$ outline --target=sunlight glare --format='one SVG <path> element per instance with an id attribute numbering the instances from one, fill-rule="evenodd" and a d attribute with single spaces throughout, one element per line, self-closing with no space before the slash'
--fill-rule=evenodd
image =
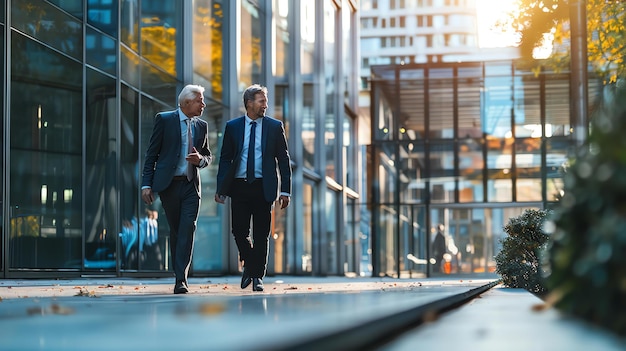
<path id="1" fill-rule="evenodd" d="M 503 47 L 513 47 L 517 45 L 519 39 L 517 33 L 511 29 L 505 30 L 495 27 L 497 21 L 508 18 L 508 13 L 516 7 L 517 0 L 476 0 L 478 37 L 479 46 L 484 48 Z"/>

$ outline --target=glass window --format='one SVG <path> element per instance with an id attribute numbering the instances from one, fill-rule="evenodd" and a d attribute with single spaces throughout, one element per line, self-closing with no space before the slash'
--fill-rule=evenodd
<path id="1" fill-rule="evenodd" d="M 315 28 L 316 28 L 316 0 L 305 0 L 300 2 L 301 12 L 300 27 L 301 43 L 301 75 L 309 75 L 313 73 L 315 65 L 314 64 L 314 60 L 316 32 Z"/>
<path id="2" fill-rule="evenodd" d="M 86 50 L 86 62 L 91 65 L 100 69 L 112 75 L 116 75 L 117 63 L 117 45 L 116 40 L 97 31 L 87 26 L 85 42 Z"/>
<path id="3" fill-rule="evenodd" d="M 314 170 L 315 168 L 315 159 L 316 123 L 314 101 L 314 96 L 313 85 L 309 84 L 305 84 L 303 87 L 303 103 L 301 115 L 302 121 L 302 137 L 304 163 L 304 167 Z"/>
<path id="4" fill-rule="evenodd" d="M 83 19 L 83 1 L 77 1 L 55 0 L 46 0 L 49 2 L 61 8 L 79 19 Z"/>
<path id="5" fill-rule="evenodd" d="M 337 215 L 338 217 L 337 206 L 339 193 L 334 191 L 331 189 L 326 189 L 325 196 L 325 224 L 326 232 L 325 239 L 327 246 L 327 252 L 326 273 L 333 275 L 339 274 L 339 242 L 338 226 Z"/>
<path id="6" fill-rule="evenodd" d="M 118 163 L 117 145 L 116 80 L 91 69 L 87 69 L 86 74 L 87 94 L 86 135 L 85 139 L 90 141 L 84 145 L 86 154 L 85 161 L 85 185 L 90 194 L 90 199 L 85 204 L 85 251 L 84 268 L 88 270 L 116 270 L 116 257 L 119 257 L 116 251 L 117 230 L 116 226 L 118 207 Z M 124 234 L 126 230 L 122 230 L 119 234 Z"/>
<path id="7" fill-rule="evenodd" d="M 449 139 L 454 137 L 454 103 L 453 70 L 449 68 L 436 69 L 434 68 L 429 70 L 428 91 L 428 102 L 429 134 L 430 138 L 445 138 Z"/>
<path id="8" fill-rule="evenodd" d="M 141 1 L 140 42 L 140 55 L 172 76 L 176 76 L 177 62 L 177 31 L 180 27 L 180 3 L 175 1 Z"/>
<path id="9" fill-rule="evenodd" d="M 539 138 L 543 135 L 541 121 L 541 99 L 540 95 L 541 91 L 540 85 L 540 81 L 536 79 L 531 79 L 525 76 L 522 84 L 521 77 L 515 77 L 514 102 L 514 136 L 517 138 L 525 138 L 530 137 L 535 138 Z"/>
<path id="10" fill-rule="evenodd" d="M 557 74 L 551 74 L 545 76 L 545 102 L 546 106 L 545 117 L 545 136 L 549 138 L 553 136 L 569 136 L 572 132 L 572 126 L 570 122 L 570 102 L 569 75 Z M 591 82 L 589 86 L 594 86 Z"/>
<path id="11" fill-rule="evenodd" d="M 315 206 L 314 202 L 315 196 L 314 184 L 309 181 L 305 181 L 303 185 L 303 210 L 304 214 L 303 223 L 302 249 L 297 251 L 301 252 L 301 271 L 304 273 L 311 273 L 313 270 L 313 238 L 315 230 L 314 219 Z"/>
<path id="12" fill-rule="evenodd" d="M 512 185 L 511 177 L 513 138 L 486 138 L 487 152 L 487 156 L 488 180 L 487 185 L 489 202 L 508 202 L 512 201 Z"/>
<path id="13" fill-rule="evenodd" d="M 355 118 L 350 115 L 346 112 L 344 112 L 343 123 L 343 151 L 342 153 L 345 158 L 343 166 L 346 181 L 346 185 L 352 189 L 356 189 L 358 180 L 357 177 L 359 173 L 358 165 L 356 161 L 357 145 L 355 124 L 356 124 Z"/>
<path id="14" fill-rule="evenodd" d="M 568 160 L 568 156 L 573 146 L 573 142 L 566 136 L 556 136 L 546 140 L 546 189 L 546 201 L 558 201 L 563 194 L 563 179 L 565 170 Z"/>
<path id="15" fill-rule="evenodd" d="M 80 64 L 13 31 L 12 36 L 11 78 L 12 95 L 9 108 L 11 129 L 10 148 L 11 153 L 9 206 L 10 210 L 9 249 L 11 253 L 10 268 L 80 268 L 82 233 L 82 115 L 82 80 Z"/>
<path id="16" fill-rule="evenodd" d="M 539 138 L 526 138 L 522 139 L 516 139 L 515 146 L 515 161 L 517 177 L 516 182 L 516 201 L 542 201 L 542 192 L 541 167 L 542 163 L 541 156 L 541 146 L 542 140 Z"/>
<path id="17" fill-rule="evenodd" d="M 337 135 L 337 112 L 336 108 L 337 100 L 337 88 L 336 84 L 337 74 L 337 43 L 335 38 L 337 23 L 337 10 L 332 0 L 326 0 L 324 3 L 324 49 L 326 106 L 326 111 L 324 129 L 324 140 L 326 160 L 325 171 L 325 175 L 333 179 L 337 178 L 336 171 Z"/>
<path id="18" fill-rule="evenodd" d="M 175 77 L 162 70 L 158 67 L 144 60 L 141 60 L 141 88 L 144 93 L 171 106 L 178 106 L 177 97 L 179 92 L 177 89 L 178 82 Z"/>
<path id="19" fill-rule="evenodd" d="M 423 142 L 413 142 L 406 144 L 401 144 L 399 149 L 400 153 L 398 171 L 400 183 L 400 203 L 422 203 L 425 199 L 426 193 L 425 189 L 427 177 L 425 173 L 426 171 L 426 162 Z"/>
<path id="20" fill-rule="evenodd" d="M 139 56 L 134 52 L 128 49 L 126 46 L 122 45 L 120 49 L 121 75 L 120 79 L 131 86 L 139 89 L 140 72 L 139 68 L 140 60 Z"/>
<path id="21" fill-rule="evenodd" d="M 224 86 L 223 78 L 224 42 L 223 31 L 224 16 L 223 1 L 219 0 L 194 0 L 193 43 L 193 62 L 195 81 L 199 84 L 205 87 L 205 97 L 210 97 L 219 101 L 222 101 Z"/>
<path id="22" fill-rule="evenodd" d="M 289 253 L 290 249 L 289 245 L 292 241 L 295 242 L 293 236 L 287 238 L 288 233 L 287 226 L 287 211 L 280 209 L 280 206 L 274 206 L 272 212 L 272 227 L 270 235 L 270 239 L 272 242 L 269 247 L 270 253 L 268 259 L 268 272 L 275 274 L 282 274 L 293 273 L 291 263 L 289 260 Z"/>
<path id="23" fill-rule="evenodd" d="M 87 19 L 88 23 L 114 37 L 117 37 L 118 31 L 118 1 L 110 0 L 87 0 Z"/>
<path id="24" fill-rule="evenodd" d="M 40 40 L 45 43 L 79 60 L 82 60 L 83 45 L 82 40 L 82 23 L 59 9 L 43 1 L 34 2 L 18 1 L 11 1 L 11 23 L 17 29 Z"/>
<path id="25" fill-rule="evenodd" d="M 261 73 L 263 59 L 262 44 L 262 35 L 265 31 L 261 21 L 261 10 L 257 2 L 253 2 L 246 0 L 240 0 L 238 3 L 241 8 L 239 23 L 241 23 L 240 27 L 239 54 L 237 58 L 238 62 L 238 81 L 240 85 L 239 90 L 243 92 L 245 88 L 252 84 L 261 82 L 262 72 Z"/>
<path id="26" fill-rule="evenodd" d="M 121 0 L 121 31 L 120 40 L 135 52 L 139 52 L 139 30 L 138 32 L 139 24 L 139 9 L 138 0 Z"/>
<path id="27" fill-rule="evenodd" d="M 497 138 L 512 137 L 511 115 L 513 107 L 512 102 L 512 93 L 513 79 L 511 76 L 511 69 L 510 65 L 495 65 L 485 64 L 485 86 L 482 99 L 483 111 L 482 117 L 483 131 L 487 136 L 492 136 Z"/>
<path id="28" fill-rule="evenodd" d="M 483 150 L 484 140 L 478 139 L 463 139 L 459 141 L 459 148 L 458 152 L 459 162 L 459 202 L 481 202 L 484 200 L 483 189 L 483 178 L 484 163 Z"/>
<path id="29" fill-rule="evenodd" d="M 429 162 L 430 166 L 430 198 L 432 203 L 443 202 L 448 203 L 455 202 L 455 189 L 456 185 L 455 178 L 454 143 L 446 141 L 431 142 L 430 158 Z"/>
<path id="30" fill-rule="evenodd" d="M 457 82 L 458 86 L 457 90 L 458 122 L 458 134 L 459 138 L 482 138 L 483 134 L 483 121 L 481 117 L 482 113 L 481 104 L 481 96 L 483 93 L 482 67 L 459 67 L 457 72 L 458 76 Z"/>
<path id="31" fill-rule="evenodd" d="M 158 246 L 161 253 L 161 257 L 158 263 L 158 267 L 154 267 L 155 262 L 147 264 L 147 269 L 153 268 L 167 271 L 171 271 L 173 267 L 169 250 L 169 225 L 159 197 L 157 196 L 155 202 L 150 206 L 142 206 L 144 212 L 140 215 L 153 219 L 151 226 L 157 230 Z M 140 139 L 139 156 L 139 167 L 143 167 L 145 151 L 147 150 L 152 133 L 154 124 L 154 118 L 157 113 L 171 108 L 158 102 L 140 95 L 140 103 L 141 108 L 139 116 Z M 195 270 L 196 265 L 203 266 L 207 264 L 201 258 L 209 258 L 219 265 L 221 264 L 220 241 L 216 240 L 209 250 L 202 253 L 202 255 L 197 255 L 192 268 Z M 196 242 L 194 245 L 194 250 L 209 247 L 204 243 L 206 238 L 200 234 L 202 223 L 200 217 L 198 220 L 198 229 L 196 232 Z M 129 98 L 124 98 L 123 109 L 126 108 L 130 113 L 130 108 L 129 104 L 134 101 Z M 216 229 L 214 233 L 220 233 Z M 133 183 L 126 183 L 127 186 Z M 128 92 L 125 89 L 123 93 Z"/>
<path id="32" fill-rule="evenodd" d="M 371 133 L 374 133 L 374 139 L 379 140 L 389 140 L 393 139 L 393 130 L 396 124 L 393 114 L 393 104 L 398 103 L 394 100 L 388 101 L 384 94 L 385 86 L 383 85 L 374 84 L 373 86 L 375 90 L 375 113 L 376 123 L 375 121 L 376 129 Z"/>
<path id="33" fill-rule="evenodd" d="M 377 166 L 378 164 L 377 174 L 372 178 L 378 180 L 378 195 L 378 202 L 382 204 L 393 204 L 395 201 L 395 194 L 397 190 L 396 181 L 397 172 L 396 169 L 396 156 L 394 144 L 390 143 L 385 143 L 379 147 L 377 153 L 378 159 Z"/>
<path id="34" fill-rule="evenodd" d="M 354 41 L 353 21 L 354 15 L 349 0 L 343 0 L 341 12 L 342 16 L 342 46 L 343 78 L 343 94 L 346 103 L 351 104 L 351 98 L 350 94 L 355 91 L 351 88 L 356 85 L 354 80 L 358 73 L 358 68 L 354 61 L 353 45 Z"/>
<path id="35" fill-rule="evenodd" d="M 290 61 L 289 54 L 290 50 L 289 23 L 289 15 L 290 9 L 288 0 L 273 0 L 273 14 L 274 36 L 275 34 L 273 49 L 274 49 L 273 58 L 273 67 L 274 75 L 278 78 L 282 77 L 286 78 L 288 66 Z"/>

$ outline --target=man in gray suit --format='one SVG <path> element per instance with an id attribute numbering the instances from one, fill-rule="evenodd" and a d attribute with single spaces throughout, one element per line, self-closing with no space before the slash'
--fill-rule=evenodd
<path id="1" fill-rule="evenodd" d="M 176 278 L 174 294 L 186 294 L 189 288 L 187 278 L 191 262 L 201 196 L 199 169 L 208 166 L 212 159 L 208 141 L 208 123 L 197 117 L 202 115 L 205 106 L 203 94 L 204 88 L 197 85 L 186 85 L 180 93 L 178 99 L 179 108 L 177 110 L 158 113 L 155 117 L 153 131 L 145 157 L 145 163 L 142 174 L 142 186 L 141 195 L 144 202 L 149 205 L 154 202 L 154 192 L 159 194 L 170 228 L 170 250 Z"/>
<path id="2" fill-rule="evenodd" d="M 262 279 L 266 272 L 269 239 L 271 224 L 271 213 L 274 203 L 278 198 L 281 209 L 285 209 L 289 205 L 291 189 L 291 168 L 283 122 L 265 115 L 268 105 L 268 92 L 266 87 L 256 84 L 247 88 L 243 94 L 243 102 L 246 109 L 246 115 L 228 121 L 225 127 L 217 177 L 217 191 L 214 198 L 217 203 L 223 204 L 228 195 L 231 199 L 231 211 L 232 233 L 239 252 L 239 257 L 244 266 L 240 288 L 244 289 L 252 283 L 254 291 L 264 291 Z M 252 237 L 250 238 L 250 222 L 252 218 Z M 279 181 L 278 174 L 280 174 L 280 195 L 279 192 Z"/>

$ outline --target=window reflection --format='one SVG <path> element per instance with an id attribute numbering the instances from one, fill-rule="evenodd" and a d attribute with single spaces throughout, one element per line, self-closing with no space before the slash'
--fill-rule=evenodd
<path id="1" fill-rule="evenodd" d="M 337 148 L 336 142 L 337 124 L 337 110 L 336 112 L 337 92 L 336 82 L 337 76 L 337 44 L 335 38 L 337 24 L 337 10 L 333 0 L 324 0 L 324 51 L 325 73 L 326 113 L 324 129 L 324 140 L 326 160 L 325 169 L 325 175 L 333 179 L 337 178 L 335 165 Z"/>
<path id="2" fill-rule="evenodd" d="M 311 273 L 313 264 L 312 259 L 313 255 L 313 240 L 314 226 L 313 222 L 314 214 L 314 186 L 312 182 L 306 181 L 304 182 L 302 191 L 303 193 L 303 211 L 304 215 L 303 222 L 303 228 L 302 247 L 301 249 L 302 255 L 300 259 L 301 263 L 301 269 L 303 273 Z M 298 253 L 301 250 L 297 250 Z"/>
<path id="3" fill-rule="evenodd" d="M 488 180 L 487 184 L 488 194 L 488 201 L 495 202 L 507 202 L 512 201 L 512 183 L 511 179 L 512 175 L 512 156 L 513 138 L 487 138 L 487 164 Z"/>
<path id="4" fill-rule="evenodd" d="M 116 224 L 118 201 L 118 180 L 117 172 L 118 168 L 116 116 L 115 104 L 116 96 L 115 80 L 88 68 L 87 73 L 87 106 L 86 133 L 86 161 L 86 187 L 89 191 L 89 199 L 85 205 L 85 211 L 88 215 L 85 221 L 85 259 L 83 263 L 85 269 L 108 270 L 116 270 L 116 249 L 117 231 Z"/>
<path id="5" fill-rule="evenodd" d="M 97 28 L 114 37 L 117 37 L 118 31 L 118 1 L 108 0 L 87 0 L 87 22 Z"/>
<path id="6" fill-rule="evenodd" d="M 141 1 L 141 19 L 140 24 L 141 32 L 140 36 L 141 44 L 141 56 L 145 58 L 153 64 L 172 76 L 176 77 L 177 45 L 176 35 L 177 30 L 180 26 L 177 9 L 178 3 L 174 1 Z"/>
<path id="7" fill-rule="evenodd" d="M 210 96 L 214 99 L 221 101 L 223 94 L 224 85 L 223 78 L 223 60 L 224 52 L 223 27 L 224 16 L 223 1 L 219 0 L 194 0 L 193 43 L 192 47 L 193 53 L 193 65 L 197 83 L 205 87 L 205 96 Z"/>
<path id="8" fill-rule="evenodd" d="M 121 29 L 120 40 L 137 53 L 139 50 L 139 34 L 138 30 L 139 26 L 139 9 L 138 0 L 121 0 Z"/>
<path id="9" fill-rule="evenodd" d="M 301 74 L 306 76 L 312 74 L 314 69 L 315 30 L 316 22 L 315 10 L 316 6 L 316 0 L 303 0 L 300 2 L 301 14 L 300 24 L 301 46 Z"/>
<path id="10" fill-rule="evenodd" d="M 425 201 L 426 191 L 426 162 L 423 142 L 414 142 L 400 145 L 400 160 L 398 169 L 400 185 L 400 201 L 403 203 L 420 203 Z"/>
<path id="11" fill-rule="evenodd" d="M 49 45 L 79 60 L 82 60 L 83 45 L 82 40 L 82 25 L 79 21 L 47 3 L 43 1 L 36 2 L 16 1 L 11 1 L 11 23 L 13 27 L 44 42 Z"/>
<path id="12" fill-rule="evenodd" d="M 10 161 L 11 186 L 9 195 L 10 223 L 9 236 L 10 268 L 80 268 L 82 223 L 82 109 L 80 65 L 68 58 L 25 38 L 16 32 L 12 32 L 12 71 L 10 113 L 11 118 Z"/>
<path id="13" fill-rule="evenodd" d="M 274 9 L 273 14 L 273 21 L 275 37 L 273 43 L 273 69 L 275 77 L 286 77 L 288 64 L 290 60 L 289 55 L 290 50 L 289 45 L 290 41 L 288 27 L 290 9 L 288 0 L 273 0 L 272 8 Z"/>
<path id="14" fill-rule="evenodd" d="M 429 162 L 430 164 L 430 196 L 431 202 L 455 202 L 455 190 L 456 184 L 454 171 L 455 167 L 454 154 L 454 143 L 446 141 L 432 142 Z"/>
<path id="15" fill-rule="evenodd" d="M 116 75 L 117 63 L 117 48 L 116 41 L 110 37 L 104 35 L 88 27 L 85 39 L 86 53 L 86 59 L 87 63 L 96 67 L 112 75 Z"/>
<path id="16" fill-rule="evenodd" d="M 260 10 L 257 2 L 253 2 L 246 0 L 239 0 L 238 3 L 241 8 L 240 14 L 240 21 L 241 25 L 240 32 L 240 39 L 239 54 L 237 58 L 240 62 L 237 66 L 239 69 L 238 75 L 239 89 L 242 93 L 250 84 L 261 82 L 262 73 L 261 71 L 262 63 L 262 53 L 261 46 L 262 42 L 261 35 L 265 30 L 262 25 L 260 15 Z"/>
<path id="17" fill-rule="evenodd" d="M 309 84 L 305 84 L 303 87 L 303 104 L 301 113 L 302 123 L 302 139 L 304 163 L 304 167 L 314 170 L 315 168 L 315 136 L 316 124 L 314 100 L 314 96 L 313 85 Z"/>
<path id="18" fill-rule="evenodd" d="M 484 166 L 483 149 L 484 144 L 483 139 L 464 139 L 459 142 L 459 148 L 458 152 L 459 162 L 459 202 L 480 202 L 484 200 L 483 191 L 483 170 Z"/>

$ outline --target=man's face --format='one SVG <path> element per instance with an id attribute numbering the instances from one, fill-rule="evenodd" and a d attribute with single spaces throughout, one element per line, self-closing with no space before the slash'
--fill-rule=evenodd
<path id="1" fill-rule="evenodd" d="M 250 118 L 255 119 L 260 118 L 265 116 L 265 113 L 268 107 L 268 101 L 266 93 L 257 93 L 254 99 L 248 102 L 248 114 Z"/>
<path id="2" fill-rule="evenodd" d="M 181 105 L 181 109 L 186 116 L 192 117 L 201 116 L 203 112 L 205 106 L 203 94 L 197 94 L 195 99 L 186 101 L 182 107 Z"/>

